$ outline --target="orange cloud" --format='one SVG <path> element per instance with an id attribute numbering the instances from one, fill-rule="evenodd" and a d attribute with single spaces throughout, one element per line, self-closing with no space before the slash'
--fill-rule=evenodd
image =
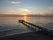
<path id="1" fill-rule="evenodd" d="M 53 14 L 53 7 L 48 7 L 48 10 L 44 10 L 38 11 L 34 10 L 30 10 L 27 8 L 21 8 L 19 9 L 6 11 L 0 12 L 1 15 L 1 13 L 4 14 L 31 14 L 35 15 L 33 14 L 38 15 L 48 15 Z"/>

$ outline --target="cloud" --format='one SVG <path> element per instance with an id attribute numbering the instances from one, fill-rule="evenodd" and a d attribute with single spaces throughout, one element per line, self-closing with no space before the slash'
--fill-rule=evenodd
<path id="1" fill-rule="evenodd" d="M 48 7 L 48 12 L 49 14 L 53 14 L 53 5 L 52 7 Z"/>
<path id="2" fill-rule="evenodd" d="M 23 12 L 30 12 L 32 11 L 26 8 L 20 8 L 19 10 Z"/>
<path id="3" fill-rule="evenodd" d="M 8 3 L 12 4 L 20 4 L 22 2 L 18 1 L 12 1 Z"/>
<path id="4" fill-rule="evenodd" d="M 48 7 L 49 10 L 53 10 L 53 7 Z"/>

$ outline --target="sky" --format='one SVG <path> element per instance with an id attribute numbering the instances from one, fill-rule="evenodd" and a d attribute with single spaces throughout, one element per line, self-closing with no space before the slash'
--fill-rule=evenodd
<path id="1" fill-rule="evenodd" d="M 40 15 L 38 14 L 43 15 L 52 15 L 53 13 L 53 0 L 0 0 L 0 14 L 12 14 L 25 15 L 29 15 L 31 14 Z"/>

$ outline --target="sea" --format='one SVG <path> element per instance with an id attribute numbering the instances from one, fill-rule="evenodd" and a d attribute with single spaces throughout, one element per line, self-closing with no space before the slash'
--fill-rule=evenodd
<path id="1" fill-rule="evenodd" d="M 43 27 L 49 30 L 53 30 L 53 17 L 34 17 L 30 16 L 32 17 L 28 16 L 30 17 L 26 16 L 22 16 L 24 17 L 0 17 L 0 37 L 13 35 L 16 34 L 20 34 L 28 32 L 31 32 L 31 29 L 21 23 L 19 23 L 19 20 L 24 20 L 30 23 L 37 25 L 41 27 Z"/>

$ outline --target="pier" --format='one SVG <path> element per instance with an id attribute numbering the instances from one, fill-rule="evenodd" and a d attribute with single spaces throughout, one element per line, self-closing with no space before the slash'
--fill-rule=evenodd
<path id="1" fill-rule="evenodd" d="M 37 27 L 39 32 L 40 31 L 44 32 L 44 33 L 49 35 L 53 35 L 53 31 L 43 27 L 41 27 L 37 25 L 27 22 L 23 20 L 19 20 L 19 23 L 21 23 L 25 25 L 27 27 L 33 31 L 37 31 L 36 30 Z"/>

